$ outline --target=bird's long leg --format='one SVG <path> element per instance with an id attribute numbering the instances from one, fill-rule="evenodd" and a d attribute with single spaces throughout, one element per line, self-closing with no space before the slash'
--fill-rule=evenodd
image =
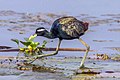
<path id="1" fill-rule="evenodd" d="M 86 48 L 86 52 L 81 62 L 80 67 L 80 68 L 84 68 L 85 67 L 84 64 L 86 58 L 90 49 L 90 46 L 84 42 L 80 37 L 79 40 L 85 47 L 86 45 L 87 50 Z"/>
<path id="2" fill-rule="evenodd" d="M 49 54 L 45 54 L 34 56 L 33 60 L 29 63 L 33 63 L 36 59 L 44 57 L 56 55 L 58 53 L 60 45 L 62 40 L 60 39 L 59 38 L 59 42 L 55 52 Z"/>

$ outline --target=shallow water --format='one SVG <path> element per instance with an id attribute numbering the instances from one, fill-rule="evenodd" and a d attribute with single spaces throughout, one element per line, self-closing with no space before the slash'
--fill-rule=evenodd
<path id="1" fill-rule="evenodd" d="M 78 0 L 74 1 L 72 0 L 68 1 L 60 0 L 61 1 L 51 0 L 53 1 L 47 0 L 42 1 L 36 0 L 28 0 L 22 1 L 14 0 L 10 2 L 6 0 L 0 0 L 1 5 L 0 6 L 0 33 L 1 31 L 0 38 L 0 45 L 4 45 L 9 46 L 16 48 L 17 46 L 13 41 L 12 43 L 11 39 L 16 38 L 23 41 L 24 37 L 27 37 L 31 35 L 32 35 L 37 27 L 42 26 L 46 27 L 49 31 L 51 25 L 53 21 L 59 17 L 69 15 L 74 16 L 79 19 L 90 23 L 90 26 L 88 32 L 84 35 L 80 37 L 91 46 L 91 50 L 96 50 L 93 52 L 89 52 L 89 56 L 93 56 L 93 54 L 100 53 L 98 54 L 103 54 L 105 53 L 111 57 L 116 55 L 120 53 L 119 50 L 110 49 L 112 46 L 112 48 L 117 47 L 115 48 L 120 47 L 120 36 L 119 38 L 120 32 L 120 18 L 119 5 L 120 1 L 114 0 L 116 1 L 102 0 L 95 0 L 91 1 L 85 0 Z M 92 60 L 87 60 L 86 62 L 86 66 L 96 68 L 104 68 L 102 69 L 98 69 L 104 72 L 97 76 L 96 80 L 102 80 L 104 78 L 99 77 L 100 76 L 104 77 L 105 80 L 106 79 L 111 80 L 109 79 L 114 80 L 114 78 L 109 76 L 119 74 L 118 73 L 120 72 L 119 67 L 119 62 L 115 62 L 110 60 L 106 61 Z M 72 69 L 74 70 L 78 69 L 78 68 L 80 61 L 79 59 L 75 60 L 77 59 L 72 60 L 68 59 L 68 63 L 64 61 L 62 65 L 63 60 L 58 62 L 55 62 L 59 64 L 55 64 L 53 60 L 52 66 L 58 65 L 57 66 L 57 67 L 62 68 Z M 61 45 L 62 49 L 63 47 L 82 48 L 86 48 L 77 40 L 72 40 L 68 41 L 64 40 Z M 58 55 L 55 56 L 55 58 L 73 57 L 75 56 L 80 57 L 84 55 L 84 52 L 68 52 L 70 51 L 65 52 L 61 51 Z M 35 41 L 43 42 L 41 41 L 46 40 L 50 42 L 47 45 L 47 47 L 56 47 L 57 45 L 58 39 L 54 39 L 53 41 L 46 38 L 40 37 L 36 37 Z M 5 80 L 7 79 L 5 78 L 11 78 L 11 80 L 15 80 L 21 78 L 20 75 L 15 75 L 9 74 L 11 75 L 0 76 L 0 79 Z M 4 53 L 0 52 L 0 56 L 16 56 L 17 52 Z M 107 75 L 103 76 L 105 70 L 111 70 L 115 72 L 111 75 Z M 35 76 L 33 74 L 37 74 L 37 77 L 42 74 L 32 72 L 30 79 L 34 79 Z M 79 76 L 75 76 L 72 80 L 77 80 L 81 75 Z M 56 80 L 56 79 L 54 74 L 49 74 L 52 76 L 49 76 L 54 78 L 51 78 Z M 116 76 L 115 80 L 120 78 L 120 77 Z M 40 78 L 36 78 L 35 80 L 42 79 Z M 67 71 L 63 73 L 67 75 Z M 24 73 L 28 76 L 30 74 L 26 73 Z M 51 13 L 54 16 L 50 16 Z M 40 18 L 39 18 L 35 16 L 40 16 Z M 62 74 L 61 77 L 65 77 Z M 24 79 L 26 79 L 26 76 L 24 76 Z M 74 62 L 69 62 L 69 61 L 73 61 Z M 59 74 L 56 75 L 59 77 Z M 94 64 L 92 63 L 96 63 L 96 65 Z M 48 63 L 49 65 L 49 60 Z M 46 75 L 48 74 L 47 72 Z"/>
<path id="2" fill-rule="evenodd" d="M 116 1 L 102 0 L 95 0 L 91 1 L 85 0 L 78 0 L 74 1 L 72 0 L 66 1 L 62 0 L 58 1 L 54 0 L 51 1 L 47 0 L 41 1 L 37 0 L 33 1 L 35 0 L 32 0 L 28 1 L 30 0 L 21 1 L 13 0 L 11 3 L 9 0 L 9 2 L 6 0 L 0 0 L 1 5 L 0 6 L 0 10 L 11 10 L 19 12 L 29 12 L 33 13 L 40 12 L 47 13 L 45 12 L 54 13 L 68 13 L 70 15 L 78 15 L 82 13 L 85 14 L 96 15 L 107 14 L 119 13 L 119 5 L 120 1 L 114 0 Z"/>

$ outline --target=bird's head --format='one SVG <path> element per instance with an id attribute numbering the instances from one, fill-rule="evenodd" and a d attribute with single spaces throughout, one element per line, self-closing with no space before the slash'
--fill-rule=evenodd
<path id="1" fill-rule="evenodd" d="M 48 31 L 43 27 L 39 27 L 41 28 L 37 28 L 35 34 L 37 34 L 37 36 L 44 36 L 46 32 L 47 34 Z"/>
<path id="2" fill-rule="evenodd" d="M 84 27 L 84 31 L 87 31 L 88 29 L 89 23 L 87 22 L 83 22 Z"/>

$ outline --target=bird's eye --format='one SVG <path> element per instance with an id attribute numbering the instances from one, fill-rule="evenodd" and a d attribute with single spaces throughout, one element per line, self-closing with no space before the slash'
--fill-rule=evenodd
<path id="1" fill-rule="evenodd" d="M 38 29 L 37 32 L 45 31 L 45 29 Z"/>

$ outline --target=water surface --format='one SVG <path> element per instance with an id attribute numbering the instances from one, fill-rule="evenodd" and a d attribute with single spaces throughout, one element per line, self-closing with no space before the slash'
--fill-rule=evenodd
<path id="1" fill-rule="evenodd" d="M 41 27 L 41 26 L 47 28 L 49 31 L 51 25 L 54 20 L 60 17 L 68 15 L 75 16 L 77 19 L 89 22 L 90 24 L 89 30 L 87 31 L 85 35 L 81 36 L 81 37 L 84 41 L 90 45 L 91 49 L 92 50 L 96 50 L 93 52 L 89 52 L 89 56 L 95 57 L 92 55 L 97 53 L 102 54 L 106 53 L 110 57 L 120 53 L 120 52 L 116 50 L 110 49 L 112 47 L 120 47 L 120 36 L 119 38 L 120 32 L 120 24 L 119 22 L 120 18 L 120 14 L 119 5 L 120 1 L 116 0 L 112 1 L 108 0 L 94 0 L 90 1 L 86 0 L 75 0 L 77 1 L 71 0 L 65 0 L 67 1 L 62 0 L 56 1 L 58 0 L 26 0 L 22 1 L 14 0 L 10 1 L 4 0 L 0 0 L 0 33 L 1 31 L 0 38 L 0 45 L 4 45 L 9 46 L 16 48 L 17 48 L 17 46 L 13 41 L 12 43 L 11 39 L 16 38 L 20 40 L 24 40 L 24 37 L 28 37 L 33 34 L 34 34 L 36 28 Z M 59 60 L 59 58 L 70 57 L 80 57 L 84 55 L 84 52 L 72 52 L 66 51 L 68 52 L 60 51 L 56 57 L 58 59 L 52 62 L 47 61 L 47 64 L 52 66 L 55 67 L 71 69 L 78 69 L 81 59 L 82 58 L 71 59 L 65 60 Z M 86 64 L 86 66 L 94 68 L 100 68 L 99 70 L 103 72 L 100 76 L 105 77 L 104 80 L 105 79 L 109 76 L 107 75 L 103 76 L 105 71 L 107 70 L 111 70 L 115 72 L 112 76 L 116 75 L 115 74 L 120 72 L 119 67 L 119 62 L 109 60 L 107 61 L 98 60 L 90 59 L 92 60 L 87 59 Z M 78 40 L 74 40 L 66 41 L 68 40 L 63 40 L 61 45 L 62 49 L 64 47 L 81 48 L 85 48 Z M 36 80 L 41 79 L 40 75 L 51 75 L 48 77 L 51 77 L 56 80 L 56 78 L 54 74 L 44 73 L 45 74 L 33 72 L 29 74 L 25 72 L 22 76 L 25 80 L 29 75 L 29 79 L 34 79 Z M 40 42 L 41 44 L 43 40 L 45 40 L 49 41 L 47 45 L 45 46 L 50 47 L 56 47 L 58 42 L 58 39 L 54 39 L 53 41 L 43 37 L 38 37 L 34 40 Z M 21 80 L 21 75 L 15 75 L 9 74 L 11 75 L 0 76 L 0 79 L 5 80 L 7 79 L 5 78 L 10 78 L 13 80 L 19 79 Z M 0 56 L 16 56 L 18 52 L 9 52 L 11 53 L 4 52 L 6 53 L 0 52 Z M 38 78 L 39 79 L 35 78 L 34 74 L 36 74 Z M 112 80 L 113 79 L 110 74 L 109 78 Z M 115 76 L 118 78 L 114 78 L 119 80 L 119 76 Z M 51 14 L 54 16 L 52 17 L 47 14 Z M 101 79 L 100 80 L 104 78 L 99 78 L 95 80 Z M 35 16 L 40 16 L 40 18 L 39 18 Z M 78 76 L 76 77 L 82 77 L 80 76 L 82 75 Z M 59 74 L 56 75 L 59 77 Z M 60 77 L 64 77 L 63 75 Z M 77 78 L 73 78 L 73 80 L 75 79 Z M 66 72 L 63 73 L 66 74 Z"/>

